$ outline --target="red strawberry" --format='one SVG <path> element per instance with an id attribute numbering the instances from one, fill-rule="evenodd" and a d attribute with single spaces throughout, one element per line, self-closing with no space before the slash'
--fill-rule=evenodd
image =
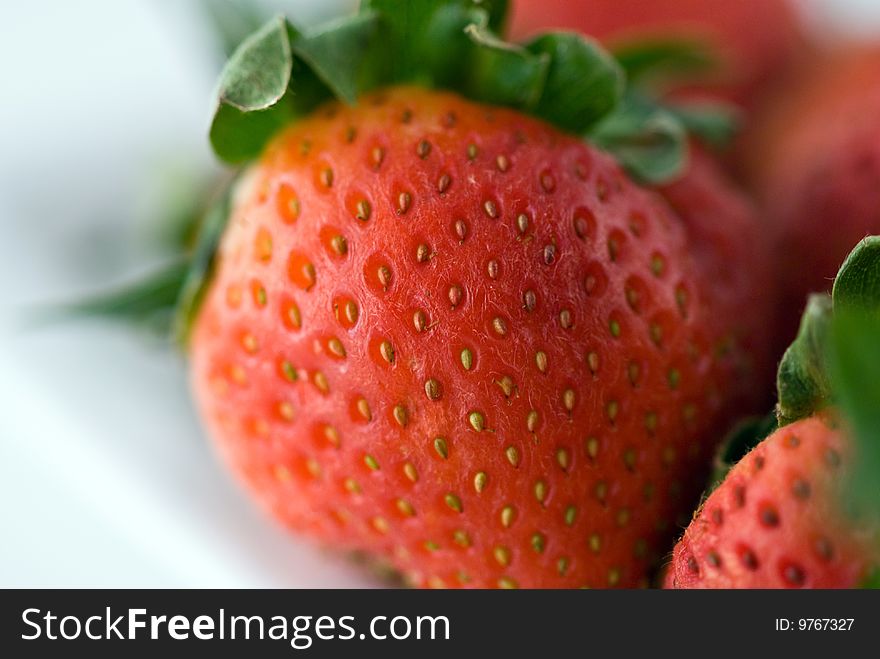
<path id="1" fill-rule="evenodd" d="M 880 523 L 849 519 L 842 511 L 843 486 L 852 470 L 853 446 L 847 432 L 838 427 L 833 413 L 828 412 L 800 421 L 778 430 L 751 452 L 733 469 L 723 483 L 705 502 L 675 549 L 665 582 L 667 588 L 851 588 L 860 586 L 880 564 Z"/>
<path id="2" fill-rule="evenodd" d="M 733 376 L 744 357 L 736 342 L 718 350 L 730 332 L 718 322 L 732 316 L 691 255 L 685 225 L 659 198 L 633 184 L 608 155 L 523 114 L 466 101 L 456 95 L 403 87 L 364 97 L 356 109 L 333 104 L 296 123 L 274 140 L 241 189 L 191 344 L 194 388 L 205 422 L 229 463 L 252 491 L 283 523 L 334 546 L 360 549 L 387 558 L 419 585 L 476 586 L 633 586 L 644 582 L 652 559 L 668 537 L 674 519 L 687 505 L 711 447 L 708 434 L 732 412 L 729 400 L 751 391 L 751 381 Z"/>
<path id="3" fill-rule="evenodd" d="M 787 68 L 799 48 L 801 37 L 796 13 L 788 0 L 608 0 L 515 0 L 511 31 L 516 38 L 547 29 L 570 29 L 594 36 L 611 45 L 645 39 L 677 37 L 706 41 L 720 49 L 724 66 L 724 78 L 707 86 L 708 90 L 751 106 L 754 95 Z"/>
<path id="4" fill-rule="evenodd" d="M 777 357 L 773 350 L 777 295 L 770 251 L 764 237 L 765 229 L 753 205 L 745 196 L 724 174 L 719 164 L 698 146 L 692 146 L 689 166 L 678 180 L 660 187 L 659 191 L 684 223 L 692 253 L 705 280 L 712 283 L 713 294 L 726 302 L 715 319 L 719 334 L 727 333 L 729 345 L 743 346 L 748 361 L 741 364 L 744 370 L 737 376 L 756 384 L 758 391 L 750 391 L 749 401 L 761 398 L 760 387 L 764 385 L 771 391 Z"/>
<path id="5" fill-rule="evenodd" d="M 880 230 L 880 50 L 864 49 L 819 59 L 791 86 L 781 90 L 775 103 L 759 118 L 750 133 L 747 148 L 752 185 L 767 211 L 770 234 L 775 252 L 776 277 L 782 288 L 782 341 L 787 342 L 794 334 L 807 292 L 828 290 L 838 264 L 855 242 L 868 233 Z"/>
<path id="6" fill-rule="evenodd" d="M 776 412 L 780 427 L 736 464 L 701 506 L 674 550 L 664 585 L 673 588 L 852 588 L 874 583 L 880 573 L 880 517 L 877 506 L 880 458 L 877 416 L 880 405 L 880 351 L 876 348 L 880 326 L 880 237 L 870 237 L 859 243 L 842 266 L 834 285 L 833 296 L 817 295 L 811 298 L 797 338 L 782 358 L 778 376 L 779 402 Z M 724 452 L 741 451 L 750 434 L 741 431 L 731 439 Z"/>

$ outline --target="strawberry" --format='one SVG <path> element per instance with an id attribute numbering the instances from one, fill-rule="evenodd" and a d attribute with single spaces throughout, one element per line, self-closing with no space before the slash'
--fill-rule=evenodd
<path id="1" fill-rule="evenodd" d="M 753 189 L 767 212 L 770 238 L 775 252 L 776 277 L 781 287 L 781 341 L 788 342 L 794 334 L 807 292 L 827 290 L 839 262 L 856 241 L 868 233 L 880 231 L 880 139 L 880 49 L 857 49 L 818 58 L 797 81 L 782 90 L 747 135 L 748 173 Z"/>
<path id="2" fill-rule="evenodd" d="M 807 311 L 797 340 L 787 352 L 779 371 L 780 399 L 777 415 L 782 425 L 734 466 L 714 492 L 706 499 L 675 548 L 664 582 L 667 588 L 852 588 L 872 583 L 880 569 L 880 517 L 877 513 L 877 411 L 880 356 L 876 349 L 880 295 L 875 276 L 880 267 L 880 237 L 862 242 L 841 270 L 835 289 L 832 320 L 830 298 L 815 295 Z M 873 315 L 853 316 L 853 298 Z M 852 482 L 860 483 L 869 503 L 853 494 Z"/>
<path id="3" fill-rule="evenodd" d="M 740 316 L 754 280 L 728 275 L 727 258 L 738 258 L 758 227 L 747 207 L 699 152 L 688 169 L 686 134 L 675 115 L 648 98 L 625 93 L 620 66 L 593 42 L 571 34 L 548 34 L 519 47 L 505 43 L 493 32 L 504 20 L 503 1 L 418 0 L 401 12 L 399 0 L 371 0 L 356 14 L 306 34 L 276 18 L 241 44 L 224 71 L 210 138 L 219 157 L 245 166 L 232 195 L 206 217 L 182 287 L 177 329 L 187 338 L 194 394 L 207 432 L 248 491 L 282 523 L 328 546 L 365 552 L 390 563 L 418 586 L 515 587 L 644 586 L 679 514 L 690 509 L 716 430 L 761 399 L 750 342 L 762 340 Z"/>
<path id="4" fill-rule="evenodd" d="M 626 44 L 637 40 L 679 38 L 703 41 L 719 50 L 723 72 L 721 79 L 708 82 L 702 89 L 749 106 L 753 104 L 755 94 L 761 92 L 788 67 L 797 54 L 802 41 L 797 13 L 789 0 L 650 0 L 516 0 L 510 29 L 515 37 L 527 36 L 539 30 L 554 29 L 570 29 L 592 35 L 613 46 Z"/>
<path id="5" fill-rule="evenodd" d="M 841 487 L 852 470 L 853 446 L 848 432 L 840 427 L 832 413 L 826 412 L 799 421 L 775 432 L 752 451 L 734 468 L 721 486 L 709 497 L 675 549 L 664 585 L 673 588 L 851 588 L 860 586 L 880 563 L 880 525 L 851 519 L 840 510 Z"/>

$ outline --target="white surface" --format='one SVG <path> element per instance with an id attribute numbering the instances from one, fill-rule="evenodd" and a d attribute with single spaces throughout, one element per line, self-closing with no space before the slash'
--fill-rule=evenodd
<path id="1" fill-rule="evenodd" d="M 81 323 L 40 330 L 22 327 L 22 311 L 35 303 L 66 299 L 153 264 L 159 249 L 149 240 L 158 201 L 149 191 L 158 169 L 210 171 L 212 161 L 204 138 L 210 107 L 210 93 L 219 65 L 193 1 L 151 0 L 28 1 L 0 3 L 0 63 L 3 82 L 0 103 L 0 586 L 374 586 L 366 574 L 285 534 L 255 511 L 218 466 L 192 416 L 182 362 L 171 353 L 120 327 Z M 822 17 L 857 25 L 863 33 L 878 27 L 877 0 L 816 0 Z M 351 0 L 286 0 L 293 16 L 306 20 L 349 4 Z"/>

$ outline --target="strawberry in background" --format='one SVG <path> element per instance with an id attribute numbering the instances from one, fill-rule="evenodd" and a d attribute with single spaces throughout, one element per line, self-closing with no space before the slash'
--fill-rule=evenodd
<path id="1" fill-rule="evenodd" d="M 749 107 L 770 82 L 779 77 L 797 57 L 803 44 L 798 15 L 794 4 L 788 0 L 517 0 L 513 5 L 511 32 L 512 38 L 521 39 L 542 30 L 555 29 L 575 30 L 595 37 L 613 48 L 637 41 L 679 39 L 700 41 L 717 50 L 721 58 L 721 69 L 697 89 Z"/>
<path id="2" fill-rule="evenodd" d="M 775 277 L 781 287 L 781 342 L 786 343 L 793 337 L 807 292 L 829 290 L 837 265 L 856 242 L 866 234 L 880 232 L 880 46 L 848 46 L 835 52 L 816 55 L 797 77 L 778 90 L 755 119 L 743 145 L 745 175 L 767 217 L 768 234 L 774 251 Z"/>
<path id="3" fill-rule="evenodd" d="M 775 414 L 779 427 L 738 462 L 704 502 L 674 550 L 664 583 L 669 588 L 855 588 L 880 586 L 880 402 L 880 278 L 880 238 L 870 236 L 859 244 L 841 268 L 832 295 L 812 295 L 798 337 L 784 356 L 779 371 L 779 403 Z M 748 434 L 741 449 L 732 440 L 729 451 L 748 450 Z"/>

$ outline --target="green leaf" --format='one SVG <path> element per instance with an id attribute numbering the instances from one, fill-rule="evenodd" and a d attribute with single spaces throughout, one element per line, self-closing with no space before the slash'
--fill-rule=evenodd
<path id="1" fill-rule="evenodd" d="M 78 317 L 106 318 L 141 324 L 152 321 L 157 317 L 168 317 L 174 308 L 189 266 L 185 258 L 178 258 L 143 278 L 80 301 L 60 306 L 35 314 L 34 318 L 37 323 L 53 322 L 63 318 Z"/>
<path id="2" fill-rule="evenodd" d="M 833 285 L 832 295 L 836 312 L 840 308 L 855 308 L 872 314 L 880 313 L 880 236 L 869 236 L 859 242 L 843 263 Z"/>
<path id="3" fill-rule="evenodd" d="M 428 27 L 436 18 L 438 12 L 447 12 L 451 15 L 461 15 L 477 9 L 484 25 L 489 29 L 498 30 L 504 24 L 507 11 L 508 0 L 364 0 L 361 5 L 361 11 L 373 9 L 381 16 L 383 31 L 383 48 L 388 55 L 387 66 L 389 70 L 386 79 L 390 82 L 405 82 L 422 81 L 430 70 L 425 62 L 434 59 L 434 54 L 448 46 L 447 42 L 427 39 Z"/>
<path id="4" fill-rule="evenodd" d="M 629 93 L 617 110 L 597 125 L 588 136 L 598 146 L 614 155 L 620 163 L 634 178 L 649 184 L 663 184 L 679 177 L 686 167 L 688 157 L 687 134 L 680 122 L 669 112 Z"/>
<path id="5" fill-rule="evenodd" d="M 594 41 L 572 33 L 547 33 L 527 44 L 527 50 L 536 55 L 544 55 L 550 59 L 543 91 L 533 113 L 568 131 L 582 134 L 614 109 L 622 99 L 625 83 L 623 72 L 615 60 Z"/>
<path id="6" fill-rule="evenodd" d="M 230 215 L 231 207 L 231 198 L 237 181 L 233 181 L 220 195 L 218 199 L 208 207 L 200 224 L 195 246 L 188 260 L 188 266 L 182 280 L 174 303 L 175 311 L 171 329 L 173 337 L 183 346 L 188 342 L 191 328 L 211 279 L 217 252 Z"/>
<path id="7" fill-rule="evenodd" d="M 467 71 L 463 72 L 466 77 L 464 92 L 470 97 L 483 102 L 531 111 L 537 106 L 543 92 L 550 62 L 549 56 L 543 53 L 533 54 L 524 48 L 500 40 L 483 25 L 470 24 L 465 31 L 474 44 L 473 59 Z"/>
<path id="8" fill-rule="evenodd" d="M 686 105 L 676 105 L 666 104 L 666 109 L 675 116 L 689 133 L 711 147 L 718 149 L 722 149 L 728 146 L 736 136 L 741 126 L 742 114 L 735 106 L 721 102 L 714 102 L 703 101 L 696 103 L 690 103 Z"/>
<path id="9" fill-rule="evenodd" d="M 880 589 L 880 566 L 875 566 L 870 569 L 860 585 L 860 588 L 865 589 Z"/>
<path id="10" fill-rule="evenodd" d="M 221 104 L 230 106 L 243 112 L 265 110 L 279 101 L 286 91 L 291 78 L 292 56 L 288 35 L 288 23 L 283 17 L 277 16 L 244 41 L 232 56 L 221 74 L 219 90 L 219 100 Z"/>
<path id="11" fill-rule="evenodd" d="M 714 457 L 712 475 L 710 479 L 710 491 L 714 489 L 724 480 L 730 470 L 746 455 L 777 428 L 776 414 L 771 413 L 764 416 L 755 416 L 744 419 L 738 423 L 722 441 Z"/>
<path id="12" fill-rule="evenodd" d="M 364 66 L 378 34 L 378 15 L 372 11 L 367 11 L 326 24 L 317 30 L 303 35 L 291 33 L 291 48 L 294 54 L 302 59 L 310 69 L 338 99 L 350 104 L 354 104 L 361 89 L 374 85 L 375 80 L 367 77 L 374 67 Z"/>
<path id="13" fill-rule="evenodd" d="M 832 314 L 832 305 L 830 296 L 817 294 L 810 297 L 796 338 L 786 351 L 779 366 L 777 377 L 778 402 L 777 407 L 777 418 L 780 427 L 809 416 L 829 403 L 831 396 L 831 387 L 828 376 L 827 350 Z"/>
<path id="14" fill-rule="evenodd" d="M 613 54 L 623 69 L 630 83 L 643 85 L 650 82 L 685 79 L 699 77 L 718 67 L 718 58 L 711 46 L 701 41 L 677 39 L 649 39 L 630 42 L 614 49 Z"/>

